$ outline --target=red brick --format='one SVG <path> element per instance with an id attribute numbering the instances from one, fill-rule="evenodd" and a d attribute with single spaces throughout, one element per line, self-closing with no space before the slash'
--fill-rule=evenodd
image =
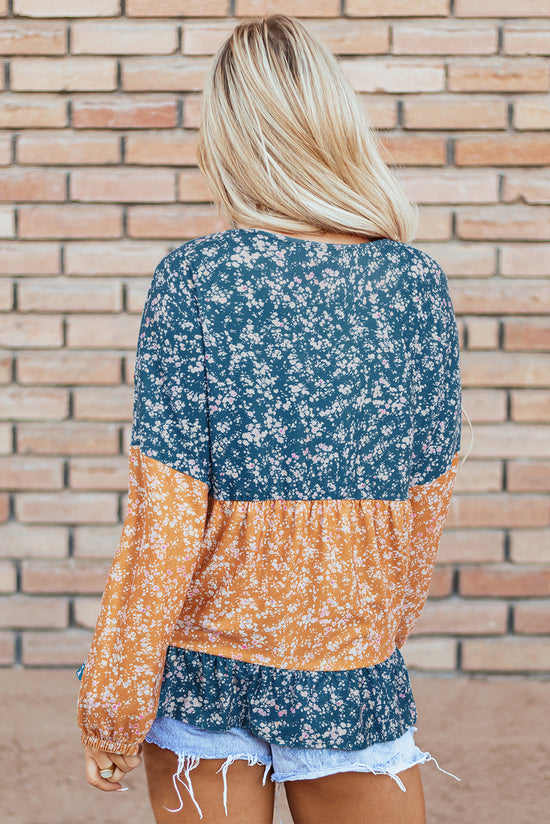
<path id="1" fill-rule="evenodd" d="M 50 667 L 60 665 L 76 667 L 84 662 L 89 651 L 91 635 L 88 631 L 78 630 L 67 630 L 62 632 L 30 631 L 24 633 L 23 638 L 22 661 L 25 666 L 39 666 Z"/>
<path id="2" fill-rule="evenodd" d="M 550 645 L 546 638 L 517 638 L 510 637 L 499 639 L 474 639 L 462 641 L 462 668 L 467 671 L 512 672 L 529 674 L 534 671 L 541 671 L 546 672 L 550 670 Z"/>
<path id="3" fill-rule="evenodd" d="M 67 554 L 68 532 L 67 527 L 57 526 L 31 526 L 19 524 L 12 521 L 0 527 L 0 542 L 5 556 L 13 558 L 32 557 L 43 557 L 58 558 L 63 557 Z"/>
<path id="4" fill-rule="evenodd" d="M 533 425 L 517 423 L 491 424 L 476 423 L 474 430 L 474 442 L 473 453 L 474 457 L 501 458 L 531 458 L 534 454 L 539 458 L 545 458 L 550 456 L 550 443 L 548 427 L 541 425 Z"/>
<path id="5" fill-rule="evenodd" d="M 82 169 L 71 172 L 71 196 L 73 200 L 88 201 L 144 202 L 170 202 L 175 200 L 175 177 L 172 171 L 147 169 L 112 169 L 108 170 Z"/>
<path id="6" fill-rule="evenodd" d="M 75 458 L 71 460 L 69 471 L 69 486 L 73 489 L 88 490 L 117 491 L 126 492 L 128 488 L 128 461 L 123 455 L 109 458 Z"/>
<path id="7" fill-rule="evenodd" d="M 314 2 L 309 0 L 236 0 L 235 7 L 236 17 L 260 15 L 275 12 L 301 17 L 338 17 L 340 12 L 340 4 L 338 0 L 318 0 Z"/>
<path id="8" fill-rule="evenodd" d="M 518 353 L 507 353 L 463 352 L 461 358 L 461 367 L 462 379 L 465 385 L 506 386 L 547 386 L 550 367 L 550 355 L 545 354 L 525 355 Z"/>
<path id="9" fill-rule="evenodd" d="M 201 207 L 182 205 L 155 208 L 140 206 L 130 208 L 128 214 L 128 236 L 138 238 L 172 238 L 176 239 L 191 238 L 223 230 L 226 226 L 225 222 L 217 213 L 214 207 L 206 206 Z"/>
<path id="10" fill-rule="evenodd" d="M 503 348 L 508 350 L 529 351 L 550 351 L 550 317 L 541 317 L 528 319 L 520 318 L 505 319 L 504 324 L 504 339 Z"/>
<path id="11" fill-rule="evenodd" d="M 445 564 L 487 563 L 503 561 L 504 556 L 504 531 L 487 529 L 479 530 L 451 530 L 447 529 L 443 532 L 438 552 L 437 561 L 438 565 Z"/>
<path id="12" fill-rule="evenodd" d="M 442 61 L 410 60 L 398 57 L 388 59 L 370 58 L 344 58 L 340 60 L 340 66 L 344 74 L 353 87 L 357 91 L 380 92 L 436 92 L 444 89 L 444 65 Z"/>
<path id="13" fill-rule="evenodd" d="M 133 399 L 131 390 L 124 385 L 100 389 L 96 387 L 84 387 L 74 390 L 74 417 L 78 420 L 130 421 L 131 421 Z"/>
<path id="14" fill-rule="evenodd" d="M 13 357 L 12 353 L 4 353 L 0 355 L 0 383 L 7 384 L 11 382 L 12 372 L 12 363 Z M 2 397 L 0 394 L 0 410 L 2 407 Z"/>
<path id="15" fill-rule="evenodd" d="M 67 26 L 63 23 L 50 23 L 15 20 L 10 20 L 2 23 L 0 31 L 0 53 L 7 55 L 37 54 L 46 55 L 56 55 L 65 54 L 67 47 Z"/>
<path id="16" fill-rule="evenodd" d="M 17 314 L 10 315 L 0 315 L 0 346 L 8 348 L 60 347 L 63 343 L 62 320 L 59 316 L 39 316 L 32 314 L 27 315 Z"/>
<path id="17" fill-rule="evenodd" d="M 384 135 L 381 144 L 382 159 L 390 166 L 396 164 L 406 166 L 410 165 L 427 166 L 444 166 L 446 162 L 446 142 L 443 137 L 430 135 L 426 136 L 408 134 Z"/>
<path id="18" fill-rule="evenodd" d="M 466 527 L 488 527 L 511 528 L 524 526 L 528 524 L 532 526 L 548 526 L 550 522 L 550 503 L 545 495 L 514 495 L 502 493 L 500 494 L 468 496 L 470 495 L 456 496 L 452 502 L 446 524 L 449 529 L 457 526 Z"/>
<path id="19" fill-rule="evenodd" d="M 11 60 L 10 80 L 11 88 L 15 91 L 110 91 L 117 89 L 117 66 L 115 60 L 107 58 L 32 58 L 29 57 Z"/>
<path id="20" fill-rule="evenodd" d="M 96 278 L 91 279 L 85 278 L 57 277 L 55 278 L 34 278 L 21 282 L 18 286 L 18 306 L 23 311 L 47 312 L 54 311 L 70 312 L 77 311 L 86 311 L 91 312 L 104 311 L 119 312 L 122 306 L 121 295 L 121 286 L 116 280 Z"/>
<path id="21" fill-rule="evenodd" d="M 380 17 L 391 16 L 408 17 L 419 16 L 423 17 L 434 16 L 446 17 L 449 11 L 448 0 L 413 0 L 346 0 L 345 7 L 345 13 L 351 16 L 355 15 L 361 17 Z"/>
<path id="22" fill-rule="evenodd" d="M 73 98 L 72 125 L 76 128 L 105 128 L 136 129 L 151 128 L 155 129 L 166 128 L 171 128 L 177 125 L 177 104 L 174 98 L 157 98 L 150 96 L 131 96 L 110 95 L 101 97 L 95 97 Z"/>
<path id="23" fill-rule="evenodd" d="M 472 279 L 464 282 L 454 281 L 452 285 L 452 298 L 455 311 L 461 314 L 467 312 L 510 314 L 527 313 L 538 314 L 549 311 L 550 303 L 550 289 L 543 284 L 518 279 L 503 281 L 492 280 L 490 286 L 485 282 Z"/>
<path id="24" fill-rule="evenodd" d="M 16 587 L 16 573 L 14 564 L 10 561 L 0 560 L 0 592 L 5 593 L 10 593 L 15 591 Z"/>
<path id="25" fill-rule="evenodd" d="M 0 496 L 0 522 L 4 523 L 8 520 L 9 514 L 9 498 L 7 493 L 2 493 Z M 125 503 L 125 507 L 127 508 L 127 503 Z"/>
<path id="26" fill-rule="evenodd" d="M 11 134 L 0 134 L 0 165 L 7 165 L 11 162 L 12 152 L 12 138 Z"/>
<path id="27" fill-rule="evenodd" d="M 393 42 L 392 51 L 396 54 L 418 55 L 479 54 L 492 54 L 498 51 L 498 35 L 496 25 L 492 23 L 485 23 L 467 24 L 463 22 L 449 20 L 444 22 L 437 20 L 426 22 L 416 22 L 408 20 L 402 23 L 395 23 L 392 28 L 393 32 Z"/>
<path id="28" fill-rule="evenodd" d="M 537 563 L 546 564 L 550 563 L 550 529 L 527 529 L 512 530 L 510 533 L 510 558 L 515 563 Z"/>
<path id="29" fill-rule="evenodd" d="M 57 206 L 48 205 L 40 206 L 23 206 L 18 209 L 19 219 L 18 229 L 20 237 L 34 239 L 61 238 L 116 238 L 122 236 L 122 211 L 119 207 L 111 206 L 86 206 L 73 203 L 69 205 Z"/>
<path id="30" fill-rule="evenodd" d="M 135 366 L 136 358 L 136 351 L 126 353 L 124 360 L 125 362 L 125 382 L 129 384 L 129 385 L 133 385 L 134 379 Z"/>
<path id="31" fill-rule="evenodd" d="M 540 95 L 531 97 L 527 96 L 519 98 L 514 102 L 514 115 L 513 119 L 515 128 L 520 129 L 539 129 L 548 130 L 550 127 L 550 101 L 547 95 Z"/>
<path id="32" fill-rule="evenodd" d="M 498 165 L 535 166 L 550 164 L 550 138 L 546 135 L 536 135 L 500 135 L 492 137 L 458 137 L 455 142 L 455 161 L 458 166 Z"/>
<path id="33" fill-rule="evenodd" d="M 503 276 L 515 277 L 519 275 L 534 277 L 538 276 L 547 277 L 550 270 L 550 243 L 544 244 L 539 242 L 535 244 L 531 243 L 524 244 L 520 243 L 507 243 L 502 246 L 501 251 L 500 269 Z"/>
<path id="34" fill-rule="evenodd" d="M 366 120 L 372 128 L 379 129 L 392 129 L 396 128 L 398 124 L 397 105 L 397 100 L 394 95 L 360 94 L 358 100 L 364 114 Z"/>
<path id="35" fill-rule="evenodd" d="M 511 239 L 522 239 L 543 240 L 548 237 L 548 227 L 550 223 L 550 207 L 521 205 L 494 205 L 484 206 L 482 210 L 476 206 L 461 206 L 457 211 L 457 233 L 459 237 L 467 239 L 477 239 L 475 238 L 502 240 Z"/>
<path id="36" fill-rule="evenodd" d="M 429 254 L 436 259 L 448 277 L 457 276 L 484 276 L 496 274 L 496 257 L 494 245 L 488 244 L 455 242 L 435 243 L 424 243 L 420 244 L 415 241 L 413 245 Z"/>
<path id="37" fill-rule="evenodd" d="M 172 58 L 136 58 L 122 61 L 122 88 L 129 91 L 200 91 L 203 86 L 206 73 L 209 67 L 210 61 L 179 56 Z"/>
<path id="38" fill-rule="evenodd" d="M 131 17 L 190 17 L 194 16 L 203 17 L 205 13 L 205 8 L 203 0 L 157 0 L 154 4 L 147 0 L 126 0 L 126 16 Z M 229 13 L 229 5 L 228 0 L 208 0 L 208 17 L 223 16 Z"/>
<path id="39" fill-rule="evenodd" d="M 550 53 L 550 25 L 542 23 L 544 21 L 521 21 L 519 22 L 507 22 L 503 27 L 503 52 L 509 54 L 515 54 L 519 55 L 524 54 L 533 55 L 535 54 L 546 55 Z"/>
<path id="40" fill-rule="evenodd" d="M 403 102 L 404 112 L 404 126 L 408 129 L 431 129 L 460 130 L 505 129 L 507 125 L 507 101 L 491 95 L 413 95 L 406 96 Z"/>
<path id="41" fill-rule="evenodd" d="M 438 602 L 427 602 L 419 618 L 412 631 L 412 636 L 431 634 L 449 634 L 453 635 L 504 634 L 507 628 L 507 613 L 508 609 L 506 603 L 478 602 L 465 602 L 455 597 Z"/>
<path id="42" fill-rule="evenodd" d="M 76 560 L 71 558 L 63 561 L 32 560 L 22 561 L 22 588 L 25 593 L 50 593 L 54 594 L 67 593 L 101 593 L 105 585 L 108 572 L 108 566 L 105 562 Z"/>
<path id="43" fill-rule="evenodd" d="M 11 201 L 61 201 L 66 199 L 66 175 L 62 170 L 35 169 L 21 169 L 13 168 L 3 171 L 0 177 L 0 200 Z"/>
<path id="44" fill-rule="evenodd" d="M 456 492 L 500 492 L 502 488 L 502 465 L 500 461 L 483 461 L 479 460 L 471 461 L 468 459 L 463 466 L 461 466 L 457 476 L 455 487 Z M 468 441 L 467 435 L 465 432 L 463 440 Z"/>
<path id="45" fill-rule="evenodd" d="M 543 603 L 519 603 L 514 606 L 514 631 L 517 633 L 534 634 L 550 634 L 550 604 L 545 602 Z"/>
<path id="46" fill-rule="evenodd" d="M 456 668 L 456 641 L 449 639 L 425 638 L 417 638 L 413 637 L 408 638 L 401 650 L 406 667 L 410 670 L 451 671 Z"/>
<path id="47" fill-rule="evenodd" d="M 127 311 L 131 313 L 142 313 L 149 286 L 149 283 L 143 279 L 137 280 L 126 281 L 126 303 Z"/>
<path id="48" fill-rule="evenodd" d="M 498 349 L 499 321 L 495 318 L 472 317 L 467 319 L 468 341 L 468 349 L 472 350 L 479 349 Z"/>
<path id="49" fill-rule="evenodd" d="M 19 493 L 16 497 L 15 507 L 18 520 L 31 523 L 114 523 L 118 521 L 117 510 L 117 499 L 115 494 L 97 492 L 89 493 L 76 493 L 63 491 L 55 494 L 45 493 Z"/>
<path id="50" fill-rule="evenodd" d="M 130 134 L 126 139 L 126 156 L 125 160 L 126 164 L 165 165 L 183 166 L 196 164 L 196 152 L 198 136 L 195 131 L 178 130 L 177 133 L 156 133 Z"/>
<path id="51" fill-rule="evenodd" d="M 461 595 L 469 596 L 500 597 L 506 598 L 532 596 L 545 596 L 550 595 L 550 569 L 530 568 L 523 569 L 512 564 L 497 565 L 461 568 L 459 572 L 459 590 Z"/>
<path id="52" fill-rule="evenodd" d="M 201 117 L 201 106 L 202 94 L 189 94 L 184 96 L 183 105 L 183 124 L 185 128 L 199 128 Z"/>
<path id="53" fill-rule="evenodd" d="M 504 173 L 504 178 L 502 198 L 505 201 L 522 201 L 532 204 L 541 204 L 550 203 L 550 175 L 545 176 L 541 174 L 539 169 L 523 169 L 516 171 L 511 170 Z"/>
<path id="54" fill-rule="evenodd" d="M 89 347 L 104 348 L 133 348 L 137 346 L 140 318 L 133 315 L 120 314 L 115 316 L 109 315 L 105 316 L 97 315 L 74 315 L 67 320 L 67 343 L 68 347 L 83 348 Z"/>
<path id="55" fill-rule="evenodd" d="M 432 575 L 428 594 L 430 598 L 441 598 L 449 595 L 452 591 L 452 569 L 445 567 L 436 567 Z"/>
<path id="56" fill-rule="evenodd" d="M 57 274 L 60 270 L 60 252 L 58 244 L 46 244 L 13 242 L 0 244 L 0 274 L 17 275 L 22 275 L 38 273 L 43 274 Z"/>
<path id="57" fill-rule="evenodd" d="M 173 23 L 155 22 L 149 22 L 145 25 L 136 21 L 109 21 L 107 22 L 75 22 L 72 27 L 71 49 L 74 54 L 119 55 L 171 54 L 176 51 L 178 42 L 177 26 Z"/>
<path id="58" fill-rule="evenodd" d="M 490 170 L 485 170 L 477 172 L 467 172 L 463 170 L 449 169 L 442 170 L 438 169 L 405 169 L 398 172 L 397 177 L 411 198 L 420 203 L 494 203 L 498 198 L 498 172 Z"/>
<path id="59" fill-rule="evenodd" d="M 511 492 L 550 492 L 550 461 L 516 461 L 508 463 L 507 482 L 507 489 Z"/>
<path id="60" fill-rule="evenodd" d="M 17 144 L 17 154 L 18 162 L 23 164 L 43 163 L 53 165 L 109 164 L 120 162 L 120 138 L 114 134 L 94 132 L 84 133 L 67 131 L 59 132 L 43 132 L 27 132 L 20 135 Z"/>
<path id="61" fill-rule="evenodd" d="M 18 360 L 17 368 L 18 380 L 22 383 L 71 385 L 94 384 L 105 385 L 118 383 L 120 376 L 120 357 L 114 354 L 108 354 L 93 352 L 76 352 L 61 350 L 54 353 L 45 353 L 37 352 L 21 354 Z"/>
<path id="62" fill-rule="evenodd" d="M 7 632 L 2 632 L 0 635 L 0 664 L 5 665 L 9 665 L 13 663 L 15 654 L 15 637 L 13 633 Z"/>
<path id="63" fill-rule="evenodd" d="M 63 127 L 67 125 L 67 100 L 61 96 L 37 94 L 17 94 L 5 93 L 2 97 L 2 106 L 0 110 L 0 128 L 9 128 Z"/>
<path id="64" fill-rule="evenodd" d="M 118 15 L 120 11 L 120 0 L 81 0 L 76 6 L 73 0 L 14 0 L 14 11 L 15 15 L 34 17 L 96 17 L 105 16 L 109 17 Z"/>
<path id="65" fill-rule="evenodd" d="M 177 184 L 178 200 L 188 203 L 195 202 L 208 202 L 212 201 L 212 194 L 209 189 L 203 174 L 200 170 L 191 168 L 181 171 L 178 176 Z"/>
<path id="66" fill-rule="evenodd" d="M 94 629 L 99 613 L 101 602 L 101 598 L 85 597 L 74 598 L 74 618 L 76 626 Z"/>
<path id="67" fill-rule="evenodd" d="M 472 59 L 452 58 L 448 60 L 448 87 L 450 91 L 493 92 L 512 92 L 547 91 L 550 87 L 550 77 L 548 65 L 546 59 L 535 57 L 529 58 L 505 58 L 500 57 L 485 57 Z"/>
<path id="68" fill-rule="evenodd" d="M 546 422 L 550 423 L 550 390 L 524 390 L 510 391 L 511 401 L 511 419 L 519 422 L 542 423 Z"/>
<path id="69" fill-rule="evenodd" d="M 17 440 L 19 453 L 24 454 L 65 455 L 86 455 L 117 454 L 119 450 L 119 429 L 115 424 L 95 423 L 88 423 L 67 421 L 59 424 L 53 423 L 23 423 L 18 426 Z"/>
<path id="70" fill-rule="evenodd" d="M 550 10 L 546 0 L 486 0 L 481 4 L 475 0 L 456 0 L 454 14 L 458 17 L 495 17 L 499 18 L 512 17 L 541 17 L 550 16 Z"/>
<path id="71" fill-rule="evenodd" d="M 74 242 L 66 245 L 66 270 L 68 275 L 147 275 L 151 278 L 156 266 L 169 250 L 168 244 L 152 243 L 133 242 L 90 243 Z"/>
<path id="72" fill-rule="evenodd" d="M 121 537 L 122 527 L 120 524 L 116 526 L 79 526 L 74 529 L 74 556 L 77 558 L 105 558 L 111 560 L 114 556 Z"/>
<path id="73" fill-rule="evenodd" d="M 306 27 L 308 32 L 325 44 L 333 53 L 339 55 L 348 54 L 387 53 L 389 49 L 389 27 L 386 22 L 339 19 L 331 21 L 328 28 L 325 21 L 306 21 Z M 195 22 L 185 22 L 183 26 L 182 50 L 185 55 L 213 55 L 235 27 L 234 20 L 202 20 Z"/>
<path id="74" fill-rule="evenodd" d="M 441 207 L 425 206 L 421 211 L 418 231 L 417 235 L 419 242 L 426 241 L 450 240 L 453 232 L 452 227 L 452 211 L 450 207 Z"/>
<path id="75" fill-rule="evenodd" d="M 68 622 L 68 601 L 64 598 L 52 598 L 30 597 L 19 595 L 0 598 L 0 627 L 17 629 L 38 628 L 50 629 L 55 628 L 62 629 L 66 627 Z"/>
<path id="76" fill-rule="evenodd" d="M 13 208 L 5 206 L 0 206 L 0 237 L 5 238 L 12 238 L 15 234 L 15 212 Z"/>
<path id="77" fill-rule="evenodd" d="M 0 423 L 0 454 L 10 454 L 12 451 L 12 425 L 7 423 Z"/>
<path id="78" fill-rule="evenodd" d="M 0 458 L 0 489 L 9 490 L 61 489 L 63 485 L 63 464 L 61 459 L 53 458 L 38 458 L 12 455 L 8 457 Z"/>

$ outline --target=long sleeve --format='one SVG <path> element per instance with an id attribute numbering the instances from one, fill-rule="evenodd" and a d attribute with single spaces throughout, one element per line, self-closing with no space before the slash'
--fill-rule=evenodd
<path id="1" fill-rule="evenodd" d="M 129 500 L 121 538 L 112 563 L 88 657 L 84 666 L 78 701 L 78 720 L 84 744 L 116 753 L 135 754 L 153 722 L 157 709 L 165 656 L 197 562 L 200 557 L 209 496 L 209 440 L 205 374 L 201 325 L 183 254 L 178 249 L 159 264 L 152 281 L 141 322 L 134 382 L 134 410 L 129 462 Z"/>
<path id="2" fill-rule="evenodd" d="M 423 276 L 417 280 L 413 296 L 416 312 L 412 314 L 414 331 L 411 342 L 413 363 L 412 396 L 413 437 L 408 498 L 411 510 L 409 564 L 400 620 L 396 635 L 396 646 L 402 646 L 421 613 L 425 604 L 436 561 L 440 541 L 450 505 L 458 466 L 461 432 L 461 384 L 458 330 L 446 276 L 434 259 L 422 251 L 420 270 Z"/>

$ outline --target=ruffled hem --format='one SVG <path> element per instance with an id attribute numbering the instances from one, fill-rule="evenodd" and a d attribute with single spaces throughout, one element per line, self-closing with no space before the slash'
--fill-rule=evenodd
<path id="1" fill-rule="evenodd" d="M 176 719 L 210 731 L 227 731 L 234 727 L 244 727 L 263 739 L 284 746 L 319 749 L 328 748 L 358 751 L 379 742 L 394 740 L 404 734 L 418 719 L 407 668 L 398 647 L 389 658 L 373 666 L 348 670 L 325 671 L 288 670 L 270 666 L 250 663 L 204 652 L 169 646 L 167 653 L 157 715 Z"/>

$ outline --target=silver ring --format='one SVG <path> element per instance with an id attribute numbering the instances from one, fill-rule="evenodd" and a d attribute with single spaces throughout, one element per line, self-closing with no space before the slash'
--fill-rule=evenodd
<path id="1" fill-rule="evenodd" d="M 102 778 L 107 779 L 111 778 L 114 774 L 116 768 L 114 764 L 111 768 L 107 768 L 100 771 L 100 775 Z"/>

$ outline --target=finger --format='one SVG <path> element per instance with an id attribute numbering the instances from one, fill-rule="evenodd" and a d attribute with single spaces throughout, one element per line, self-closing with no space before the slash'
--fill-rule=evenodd
<path id="1" fill-rule="evenodd" d="M 97 763 L 93 758 L 86 756 L 85 762 L 86 776 L 89 784 L 103 791 L 114 791 L 122 788 L 120 783 L 118 781 L 114 782 L 110 780 L 102 778 L 99 773 L 100 769 Z"/>
<path id="2" fill-rule="evenodd" d="M 141 758 L 139 755 L 135 756 L 128 756 L 117 754 L 111 754 L 112 761 L 123 773 L 127 773 L 136 768 L 141 762 Z"/>

